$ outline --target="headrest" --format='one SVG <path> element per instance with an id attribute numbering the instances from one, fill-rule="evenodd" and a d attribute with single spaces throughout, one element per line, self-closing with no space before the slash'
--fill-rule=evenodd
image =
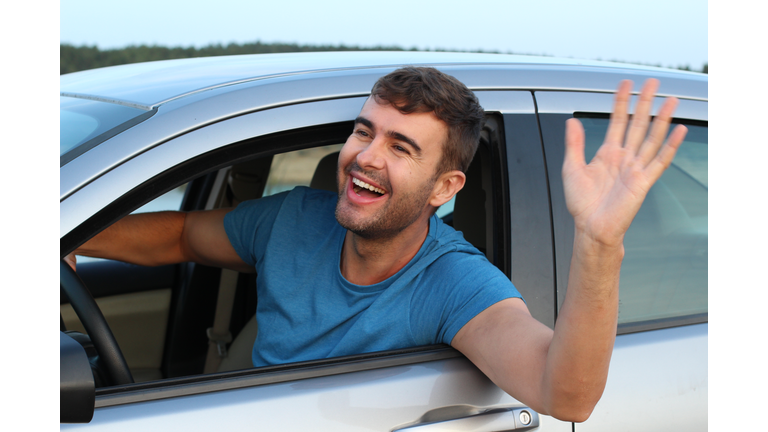
<path id="1" fill-rule="evenodd" d="M 310 184 L 310 187 L 316 189 L 327 190 L 336 193 L 338 192 L 336 173 L 337 169 L 339 152 L 335 152 L 325 156 L 319 161 Z"/>

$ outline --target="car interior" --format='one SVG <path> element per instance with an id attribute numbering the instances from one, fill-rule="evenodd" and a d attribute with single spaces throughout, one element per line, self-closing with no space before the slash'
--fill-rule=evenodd
<path id="1" fill-rule="evenodd" d="M 255 318 L 256 303 L 256 274 L 244 274 L 191 263 L 151 268 L 107 260 L 78 263 L 78 274 L 95 298 L 118 342 L 136 383 L 163 379 L 252 368 L 251 351 L 258 330 Z M 180 210 L 193 210 L 232 207 L 246 200 L 257 199 L 300 184 L 319 189 L 336 191 L 336 164 L 341 143 L 317 148 L 301 148 L 285 154 L 273 153 L 247 158 L 199 176 L 187 182 Z M 487 121 L 477 153 L 468 171 L 465 187 L 438 214 L 444 222 L 463 232 L 465 237 L 493 262 L 502 246 L 494 242 L 494 218 L 501 203 L 493 196 L 500 191 L 491 172 L 499 161 L 492 161 L 499 134 L 494 131 L 496 120 Z M 62 329 L 86 333 L 63 292 L 61 296 Z M 281 176 L 288 178 L 281 182 L 275 179 Z"/>

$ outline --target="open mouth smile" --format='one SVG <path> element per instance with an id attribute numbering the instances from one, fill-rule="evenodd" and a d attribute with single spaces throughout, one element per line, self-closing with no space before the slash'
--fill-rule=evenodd
<path id="1" fill-rule="evenodd" d="M 364 180 L 353 175 L 350 175 L 348 180 L 347 193 L 348 199 L 352 202 L 361 205 L 373 204 L 374 202 L 378 202 L 389 194 L 387 191 L 380 186 L 371 184 Z"/>
<path id="2" fill-rule="evenodd" d="M 355 193 L 359 195 L 362 190 L 365 189 L 373 192 L 379 195 L 383 195 L 385 192 L 381 189 L 356 178 L 352 176 L 352 182 L 355 186 L 353 188 Z"/>

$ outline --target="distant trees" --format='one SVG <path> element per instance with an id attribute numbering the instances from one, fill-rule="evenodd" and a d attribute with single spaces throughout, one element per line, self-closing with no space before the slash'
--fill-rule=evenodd
<path id="1" fill-rule="evenodd" d="M 117 49 L 101 50 L 95 46 L 75 46 L 67 44 L 60 44 L 60 74 L 64 74 L 84 70 L 123 64 L 172 59 L 229 55 L 271 53 L 321 51 L 358 51 L 362 50 L 373 51 L 405 51 L 406 49 L 395 46 L 364 47 L 340 45 L 304 45 L 284 43 L 262 43 L 258 41 L 253 43 L 240 44 L 232 43 L 225 45 L 218 44 L 197 48 L 169 47 L 140 45 Z M 677 69 L 691 70 L 687 65 Z M 474 52 L 499 53 L 496 51 L 478 51 Z M 707 64 L 701 72 L 707 73 Z M 416 51 L 416 47 L 409 50 Z"/>
<path id="2" fill-rule="evenodd" d="M 78 47 L 67 44 L 60 44 L 60 74 L 68 73 L 90 69 L 123 64 L 172 59 L 215 56 L 249 54 L 320 51 L 349 51 L 370 50 L 404 51 L 402 47 L 390 46 L 382 46 L 362 48 L 355 46 L 335 45 L 304 45 L 281 43 L 257 43 L 237 44 L 233 43 L 226 45 L 217 44 L 199 48 L 166 47 L 139 45 L 119 49 L 101 50 L 95 46 L 82 46 Z"/>

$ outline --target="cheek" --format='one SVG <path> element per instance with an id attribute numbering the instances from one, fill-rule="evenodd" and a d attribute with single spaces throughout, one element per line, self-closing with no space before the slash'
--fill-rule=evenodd
<path id="1" fill-rule="evenodd" d="M 351 163 L 354 159 L 356 153 L 353 148 L 355 147 L 349 141 L 345 144 L 340 151 L 338 159 L 338 164 L 339 174 L 343 176 L 343 169 Z"/>

